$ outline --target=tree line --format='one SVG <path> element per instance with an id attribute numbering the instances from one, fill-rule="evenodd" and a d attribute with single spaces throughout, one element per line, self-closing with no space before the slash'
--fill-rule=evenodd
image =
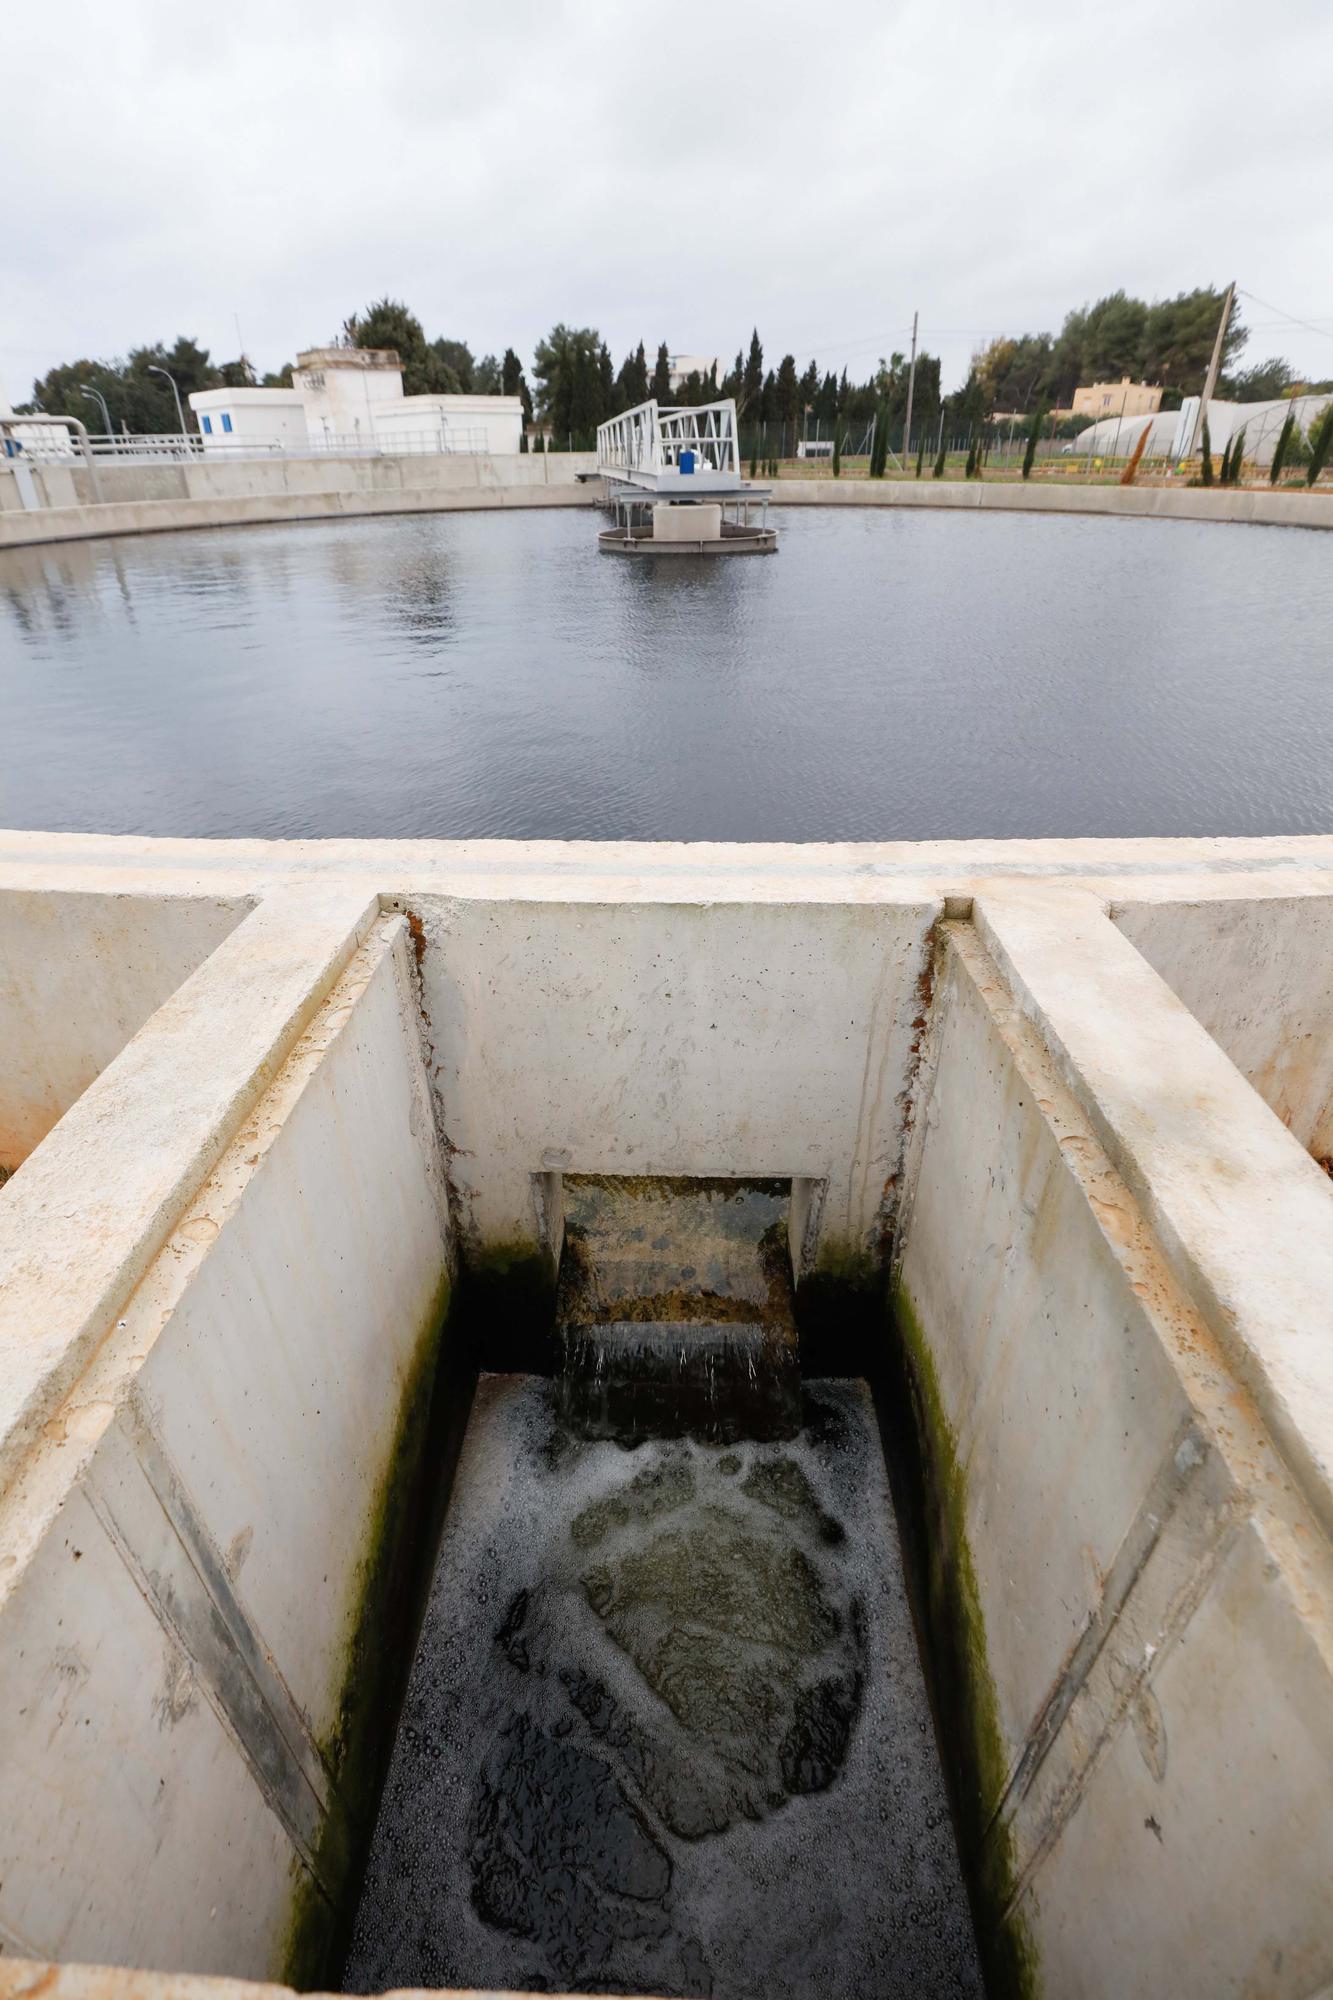
<path id="1" fill-rule="evenodd" d="M 285 376 L 267 374 L 261 383 L 246 357 L 214 365 L 207 351 L 192 338 L 182 335 L 169 347 L 162 343 L 135 348 L 122 360 L 81 360 L 57 365 L 33 385 L 32 399 L 19 410 L 77 417 L 93 432 L 104 431 L 108 417 L 113 431 L 139 435 L 177 431 L 178 415 L 171 382 L 152 370 L 161 368 L 177 384 L 188 427 L 195 429 L 187 403 L 190 392 L 217 387 L 278 386 Z"/>
<path id="2" fill-rule="evenodd" d="M 756 328 L 721 374 L 717 363 L 671 388 L 669 347 L 660 342 L 651 367 L 642 341 L 617 364 L 597 329 L 558 324 L 535 345 L 531 386 L 515 348 L 475 357 L 465 339 L 428 336 L 405 303 L 384 297 L 344 321 L 340 337 L 346 345 L 397 350 L 404 368 L 404 394 L 503 394 L 520 396 L 526 420 L 556 448 L 590 449 L 600 423 L 650 398 L 678 406 L 735 398 L 745 455 L 790 456 L 807 427 L 851 445 L 874 429 L 880 443 L 902 450 L 909 377 L 908 358 L 895 350 L 863 382 L 787 352 L 772 366 Z M 977 435 L 995 415 L 1067 407 L 1079 383 L 1129 377 L 1162 384 L 1167 409 L 1202 388 L 1224 296 L 1220 290 L 1202 288 L 1151 304 L 1118 291 L 1067 315 L 1060 332 L 997 337 L 975 356 L 963 385 L 942 397 L 939 357 L 918 351 L 913 396 L 913 445 L 927 437 Z M 178 427 L 174 396 L 159 368 L 175 379 L 184 403 L 192 391 L 213 387 L 286 386 L 292 381 L 292 364 L 259 379 L 245 355 L 217 365 L 194 339 L 181 335 L 173 344 L 138 347 L 123 361 L 77 361 L 56 366 L 34 384 L 31 408 L 72 415 L 102 429 L 101 397 L 115 431 L 168 432 Z M 1285 361 L 1275 358 L 1243 370 L 1236 365 L 1249 333 L 1234 312 L 1224 348 L 1218 395 L 1244 401 L 1279 397 L 1303 386 Z"/>
<path id="3" fill-rule="evenodd" d="M 1096 381 L 1143 381 L 1163 387 L 1163 408 L 1178 408 L 1185 396 L 1202 392 L 1224 300 L 1223 290 L 1205 287 L 1150 303 L 1119 290 L 1067 315 L 1060 332 L 1002 336 L 991 341 L 973 364 L 980 402 L 991 411 L 1030 412 L 1039 407 L 1068 407 L 1078 386 Z M 1324 389 L 1330 384 L 1304 384 L 1285 360 L 1275 356 L 1246 368 L 1236 366 L 1250 335 L 1234 308 L 1224 342 L 1217 392 L 1222 399 L 1244 402 L 1278 399 L 1300 388 Z"/>

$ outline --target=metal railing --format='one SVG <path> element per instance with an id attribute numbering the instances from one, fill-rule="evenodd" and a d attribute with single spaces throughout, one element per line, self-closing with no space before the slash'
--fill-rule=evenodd
<path id="1" fill-rule="evenodd" d="M 698 468 L 740 476 L 735 400 L 727 399 L 712 404 L 674 409 L 649 401 L 603 423 L 596 434 L 598 471 L 650 474 L 654 475 L 678 470 L 682 451 L 693 451 Z"/>
<path id="2" fill-rule="evenodd" d="M 35 464 L 80 462 L 90 455 L 103 461 L 132 463 L 146 461 L 191 462 L 245 459 L 306 458 L 330 456 L 485 455 L 490 448 L 486 428 L 445 426 L 432 430 L 382 434 L 328 434 L 296 443 L 250 438 L 234 434 L 87 434 L 74 418 L 18 416 L 6 419 L 6 454 Z"/>

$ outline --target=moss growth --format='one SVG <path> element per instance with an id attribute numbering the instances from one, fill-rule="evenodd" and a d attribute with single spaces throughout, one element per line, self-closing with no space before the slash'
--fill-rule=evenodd
<path id="1" fill-rule="evenodd" d="M 408 1673 L 448 1490 L 470 1404 L 474 1375 L 464 1355 L 451 1364 L 452 1337 L 444 1338 L 450 1315 L 450 1281 L 445 1275 L 425 1316 L 401 1399 L 398 1427 L 370 1512 L 349 1628 L 338 1716 L 318 1749 L 333 1780 L 333 1805 L 324 1823 L 314 1857 L 318 1882 L 303 1870 L 296 1889 L 279 1978 L 300 1991 L 335 1985 L 355 1911 L 355 1899 Z"/>
<path id="2" fill-rule="evenodd" d="M 873 1377 L 878 1351 L 883 1342 L 883 1280 L 875 1260 L 861 1248 L 835 1240 L 822 1245 L 816 1268 L 801 1278 L 795 1296 L 801 1370 L 806 1377 L 825 1375 Z"/>
<path id="3" fill-rule="evenodd" d="M 459 1335 L 476 1357 L 484 1353 L 486 1368 L 501 1372 L 552 1373 L 556 1362 L 552 1334 L 555 1306 L 555 1275 L 547 1249 L 535 1239 L 515 1239 L 470 1246 L 462 1262 L 455 1316 Z"/>
<path id="4" fill-rule="evenodd" d="M 1016 1886 L 1012 1834 L 994 1815 L 1005 1790 L 1008 1766 L 989 1661 L 984 1613 L 968 1538 L 966 1474 L 945 1409 L 930 1348 L 905 1289 L 899 1284 L 892 1295 L 902 1378 L 898 1400 L 902 1418 L 894 1444 L 911 1459 L 907 1475 L 913 1490 L 902 1521 L 924 1619 L 943 1752 L 954 1794 L 964 1866 L 972 1895 L 988 1992 L 1029 2000 L 1042 1990 L 1036 1949 L 1023 1917 L 1004 1917 Z"/>

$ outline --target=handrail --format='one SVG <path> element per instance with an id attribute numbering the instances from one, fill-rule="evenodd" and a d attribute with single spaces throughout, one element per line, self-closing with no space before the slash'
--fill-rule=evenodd
<path id="1" fill-rule="evenodd" d="M 239 434 L 187 435 L 179 433 L 92 433 L 88 440 L 92 461 L 130 462 L 146 460 L 198 463 L 272 457 L 317 458 L 332 456 L 461 455 L 485 456 L 489 448 L 486 426 L 446 425 L 441 429 L 321 435 L 296 442 L 277 439 L 249 438 Z M 32 437 L 16 439 L 26 457 L 32 464 L 65 463 L 74 449 L 74 441 L 63 431 L 47 448 Z M 40 420 L 35 417 L 18 417 L 8 420 L 17 430 Z M 72 428 L 77 420 L 63 417 L 41 420 Z"/>
<path id="2" fill-rule="evenodd" d="M 103 498 L 88 431 L 80 419 L 70 416 L 37 413 L 23 416 L 0 415 L 0 440 L 20 426 L 34 425 L 61 426 L 77 433 L 88 472 L 94 502 L 100 504 Z"/>

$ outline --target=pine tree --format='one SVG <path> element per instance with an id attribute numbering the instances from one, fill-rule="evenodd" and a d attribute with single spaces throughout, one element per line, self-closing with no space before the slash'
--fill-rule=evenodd
<path id="1" fill-rule="evenodd" d="M 1288 453 L 1295 427 L 1295 413 L 1292 409 L 1285 419 L 1278 437 L 1270 467 L 1270 484 L 1276 485 L 1279 481 L 1284 463 Z"/>
<path id="2" fill-rule="evenodd" d="M 661 405 L 670 405 L 671 400 L 670 369 L 669 349 L 664 341 L 659 346 L 650 387 L 650 397 Z"/>
<path id="3" fill-rule="evenodd" d="M 1205 416 L 1202 431 L 1202 459 L 1201 472 L 1202 484 L 1206 487 L 1211 487 L 1214 483 L 1214 469 L 1211 451 L 1211 439 L 1208 421 Z"/>

